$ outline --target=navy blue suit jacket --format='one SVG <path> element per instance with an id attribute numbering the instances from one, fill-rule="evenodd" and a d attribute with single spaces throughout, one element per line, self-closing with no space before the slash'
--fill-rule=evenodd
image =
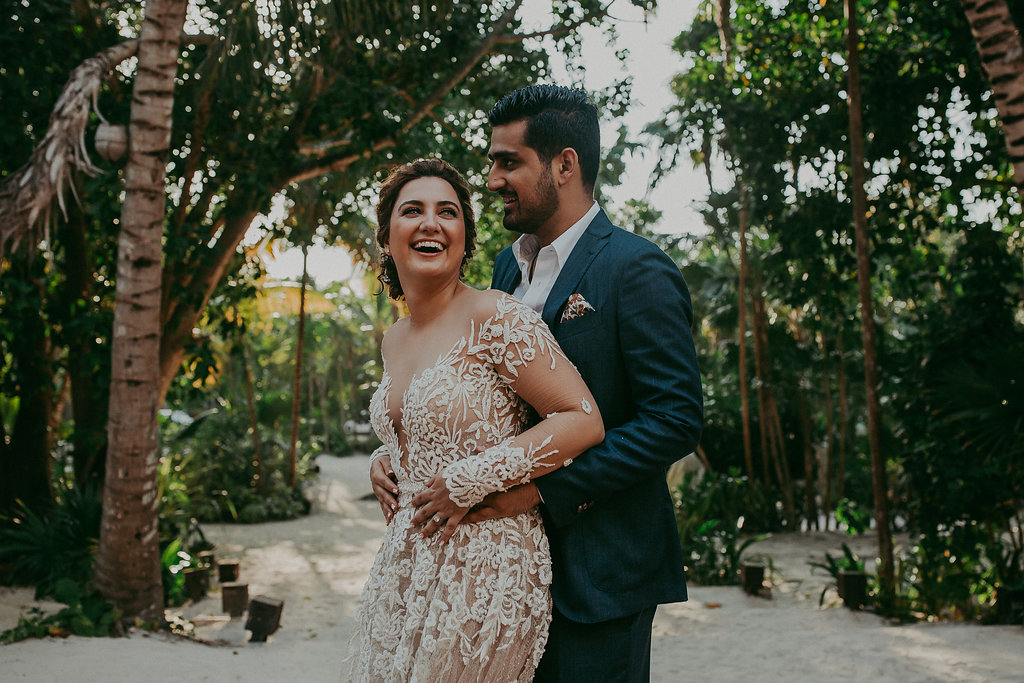
<path id="1" fill-rule="evenodd" d="M 541 315 L 595 397 L 605 422 L 605 441 L 576 458 L 571 465 L 534 480 L 545 502 L 542 508 L 553 555 L 552 595 L 559 612 L 577 622 L 592 623 L 621 617 L 657 604 L 686 600 L 684 566 L 671 499 L 666 484 L 666 470 L 673 462 L 694 451 L 699 442 L 702 422 L 702 391 L 691 331 L 692 312 L 689 293 L 677 266 L 652 242 L 612 225 L 602 210 L 582 235 L 556 281 Z M 510 248 L 496 258 L 492 287 L 512 293 L 522 277 Z M 578 291 L 595 310 L 577 318 L 559 322 L 568 297 Z"/>

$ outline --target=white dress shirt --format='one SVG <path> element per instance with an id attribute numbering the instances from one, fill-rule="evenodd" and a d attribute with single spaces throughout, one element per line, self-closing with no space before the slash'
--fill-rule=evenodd
<path id="1" fill-rule="evenodd" d="M 557 278 L 583 233 L 600 210 L 599 206 L 595 201 L 588 211 L 575 223 L 550 244 L 538 250 L 538 238 L 532 234 L 524 234 L 512 244 L 512 251 L 521 271 L 521 280 L 512 295 L 540 314 Z M 530 277 L 531 265 L 533 273 Z"/>

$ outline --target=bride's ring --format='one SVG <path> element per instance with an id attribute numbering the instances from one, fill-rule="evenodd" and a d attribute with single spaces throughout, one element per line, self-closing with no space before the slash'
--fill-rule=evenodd
<path id="1" fill-rule="evenodd" d="M 436 516 L 433 516 L 433 522 L 437 524 L 441 524 L 442 520 L 441 519 L 438 515 L 434 515 Z"/>

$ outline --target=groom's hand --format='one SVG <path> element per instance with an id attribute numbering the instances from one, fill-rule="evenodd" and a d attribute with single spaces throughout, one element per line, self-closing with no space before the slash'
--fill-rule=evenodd
<path id="1" fill-rule="evenodd" d="M 506 491 L 488 495 L 480 504 L 476 506 L 462 519 L 460 523 L 474 523 L 486 520 L 514 516 L 528 511 L 541 503 L 540 493 L 533 482 L 513 487 Z"/>

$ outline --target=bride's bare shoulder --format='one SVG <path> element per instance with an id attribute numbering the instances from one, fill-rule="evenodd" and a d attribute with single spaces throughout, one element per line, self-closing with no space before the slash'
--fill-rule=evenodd
<path id="1" fill-rule="evenodd" d="M 499 290 L 489 289 L 485 290 L 473 290 L 471 304 L 472 317 L 476 320 L 481 321 L 494 316 L 509 305 L 510 302 L 516 302 L 511 296 Z"/>
<path id="2" fill-rule="evenodd" d="M 382 354 L 387 354 L 391 348 L 400 348 L 407 333 L 409 323 L 407 317 L 400 319 L 393 324 L 385 332 L 381 341 L 381 348 Z"/>

